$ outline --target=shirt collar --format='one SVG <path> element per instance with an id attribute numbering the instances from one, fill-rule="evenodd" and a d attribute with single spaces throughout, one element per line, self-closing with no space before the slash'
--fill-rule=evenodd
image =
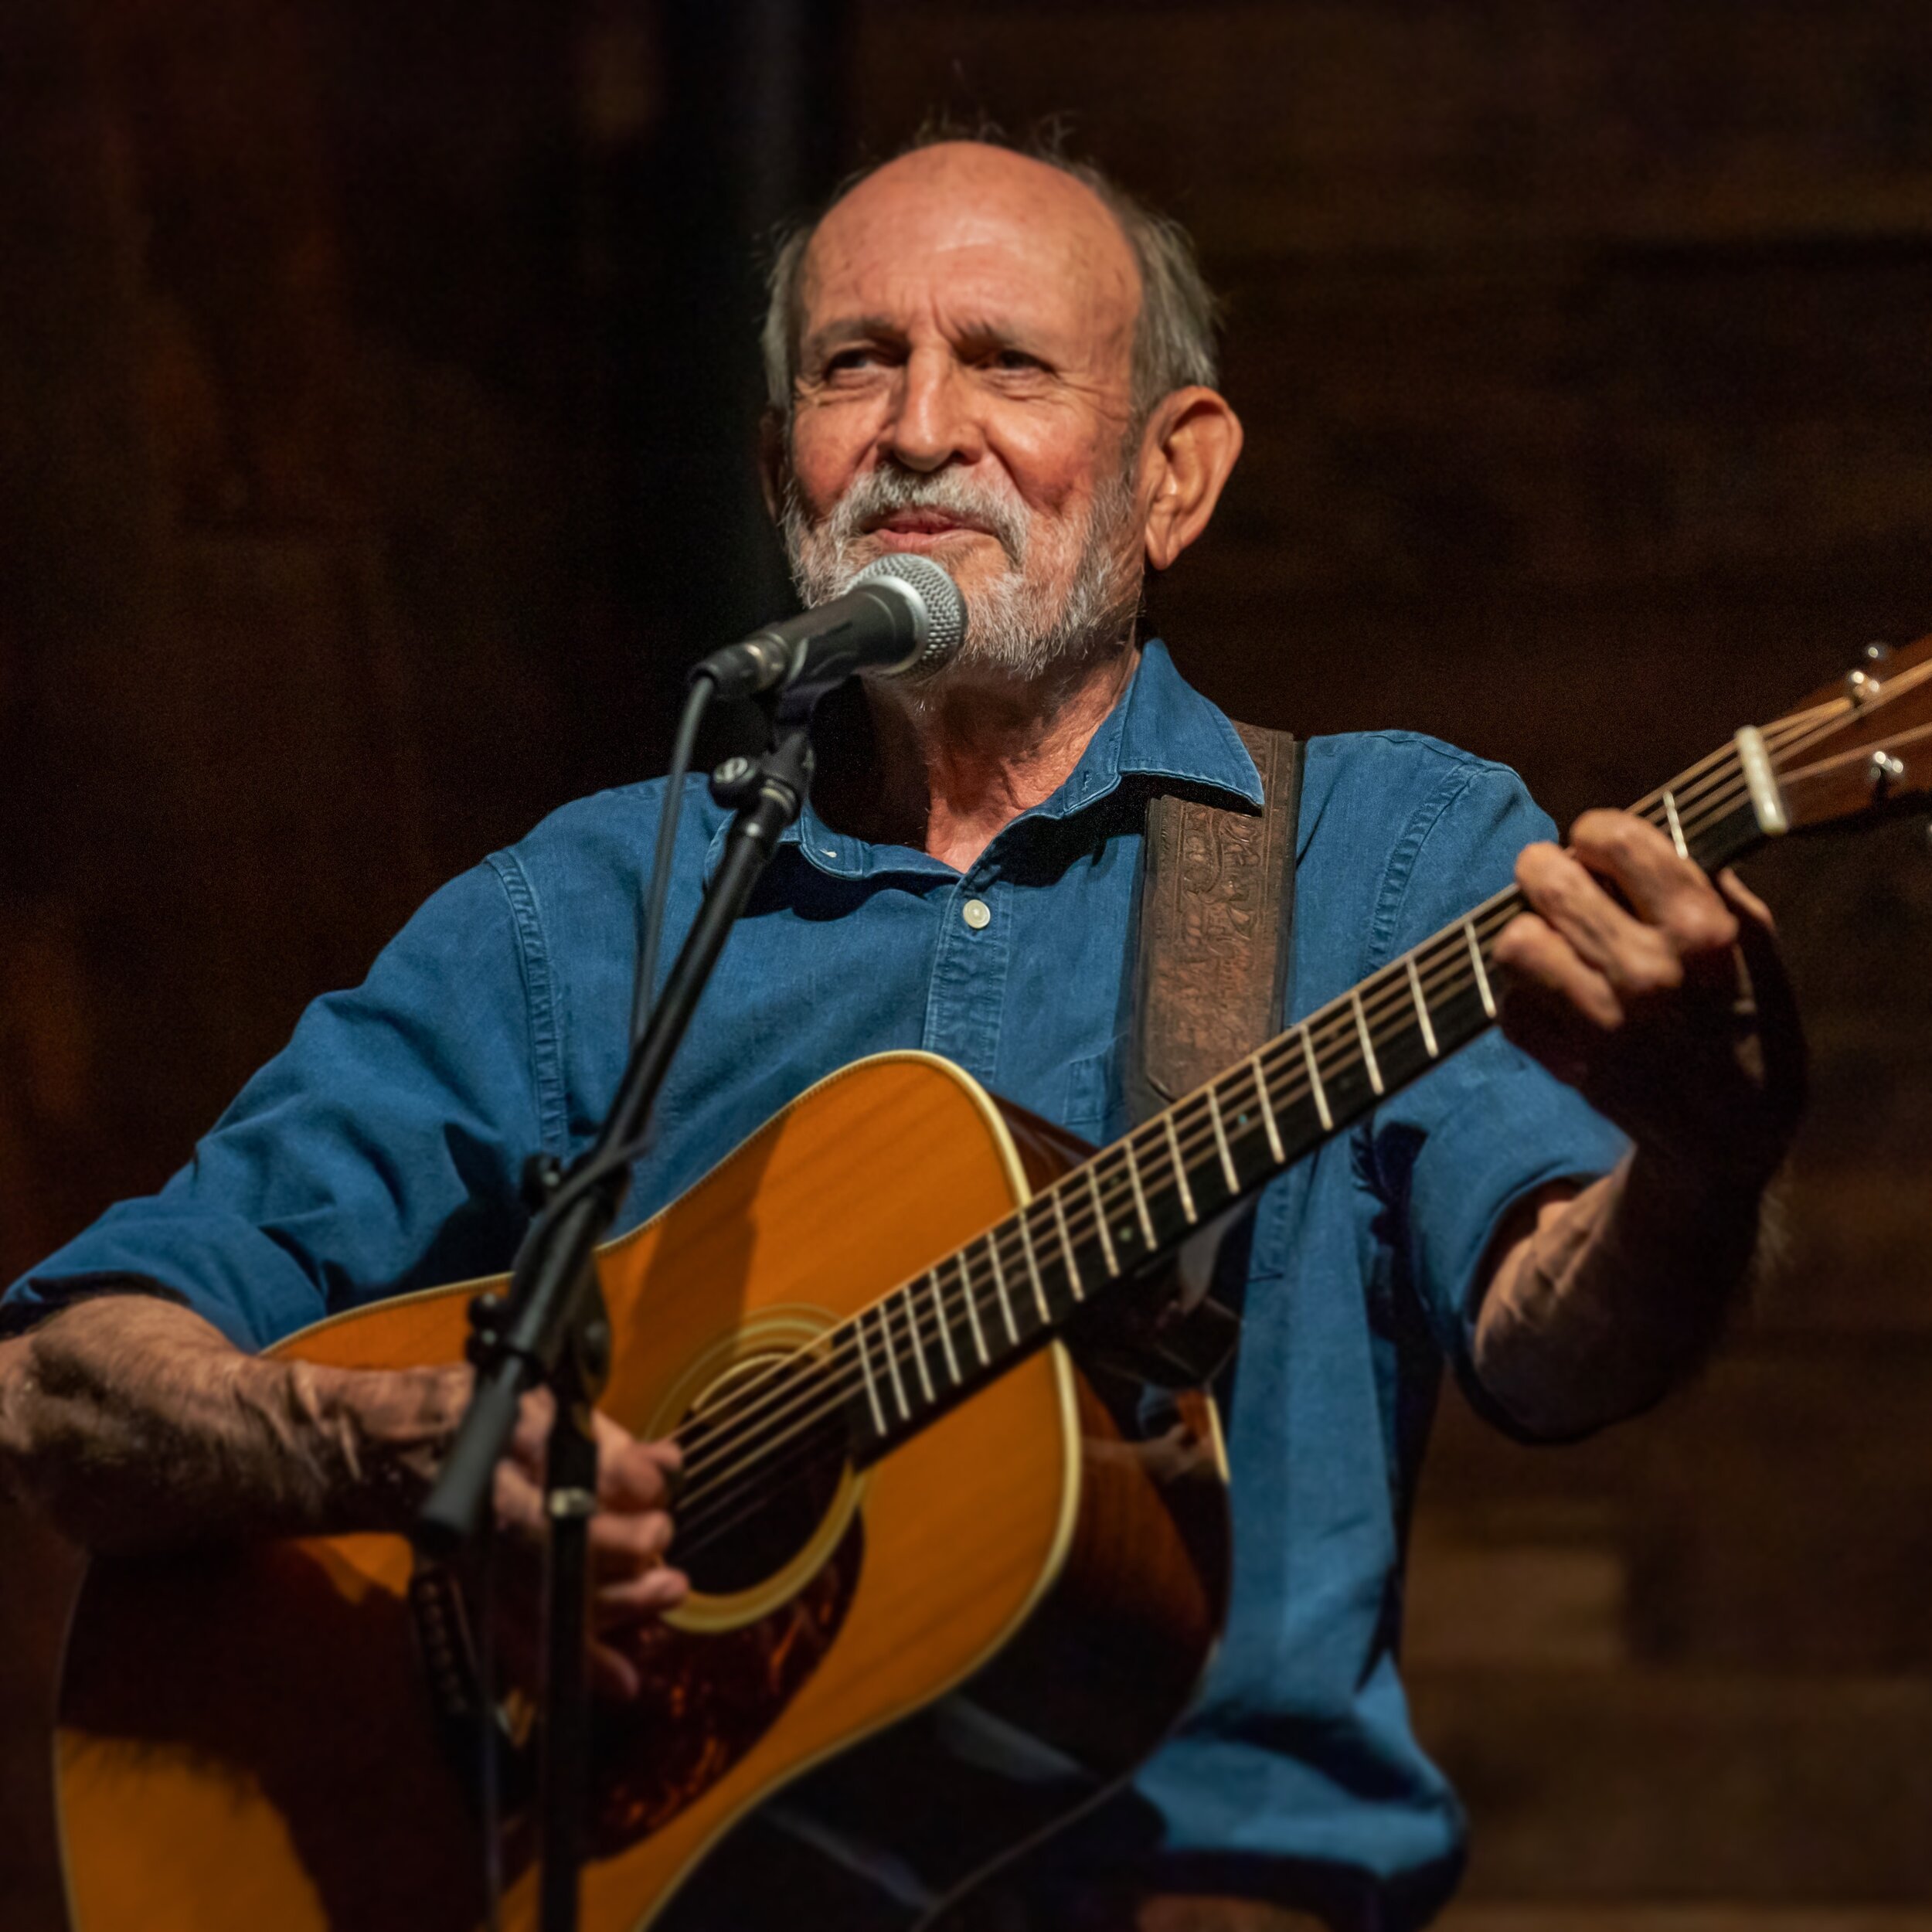
<path id="1" fill-rule="evenodd" d="M 1183 680 L 1162 641 L 1148 641 L 1128 688 L 1095 733 L 1075 769 L 1053 794 L 1021 818 L 1064 819 L 1113 794 L 1127 777 L 1162 779 L 1226 794 L 1259 811 L 1265 801 L 1255 764 L 1225 713 Z M 781 844 L 795 844 L 815 869 L 836 877 L 863 878 L 880 872 L 954 876 L 943 862 L 908 847 L 873 845 L 827 826 L 808 800 L 798 821 L 781 834 Z M 706 855 L 703 876 L 708 883 L 720 859 L 729 818 L 715 832 Z"/>
<path id="2" fill-rule="evenodd" d="M 1113 766 L 1104 789 L 1112 790 L 1123 776 L 1158 777 L 1229 793 L 1259 811 L 1265 803 L 1263 785 L 1252 758 L 1226 715 L 1182 679 L 1162 641 L 1153 638 L 1145 645 L 1137 674 L 1122 700 L 1104 723 L 1068 783 L 1077 786 L 1117 719 L 1118 731 L 1110 752 Z M 1102 795 L 1097 778 L 1091 797 Z"/>

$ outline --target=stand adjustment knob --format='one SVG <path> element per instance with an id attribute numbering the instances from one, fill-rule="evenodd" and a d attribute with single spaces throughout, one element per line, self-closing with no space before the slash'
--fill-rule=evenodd
<path id="1" fill-rule="evenodd" d="M 721 806 L 735 806 L 749 796 L 760 775 L 759 766 L 751 759 L 735 755 L 723 760 L 711 773 L 710 788 L 713 800 Z"/>
<path id="2" fill-rule="evenodd" d="M 563 1179 L 563 1168 L 561 1161 L 554 1155 L 541 1152 L 528 1156 L 521 1171 L 519 1193 L 525 1206 L 534 1214 L 547 1206 Z"/>
<path id="3" fill-rule="evenodd" d="M 468 1320 L 471 1332 L 465 1349 L 466 1359 L 481 1372 L 495 1363 L 500 1352 L 502 1334 L 500 1318 L 504 1311 L 504 1298 L 493 1294 L 474 1297 L 468 1308 Z"/>

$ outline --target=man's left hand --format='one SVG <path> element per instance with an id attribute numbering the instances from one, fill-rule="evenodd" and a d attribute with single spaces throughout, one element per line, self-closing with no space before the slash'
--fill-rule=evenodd
<path id="1" fill-rule="evenodd" d="M 1713 881 L 1657 829 L 1631 813 L 1594 811 L 1576 821 L 1568 850 L 1544 842 L 1526 848 L 1516 864 L 1516 882 L 1532 908 L 1505 927 L 1493 951 L 1505 975 L 1501 1022 L 1505 1034 L 1629 1134 L 1652 1166 L 1684 1185 L 1761 1188 L 1782 1160 L 1794 1132 L 1805 1087 L 1804 1039 L 1766 907 L 1727 870 Z"/>

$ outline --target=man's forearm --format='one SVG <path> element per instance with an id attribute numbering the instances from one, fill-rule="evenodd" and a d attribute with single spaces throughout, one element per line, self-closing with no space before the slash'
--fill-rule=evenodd
<path id="1" fill-rule="evenodd" d="M 1716 1342 L 1764 1236 L 1764 1199 L 1756 1188 L 1698 1185 L 1635 1155 L 1578 1194 L 1539 1202 L 1532 1225 L 1507 1233 L 1480 1309 L 1474 1345 L 1477 1379 L 1514 1420 L 1532 1434 L 1553 1437 L 1573 1437 L 1649 1406 L 1701 1362 Z"/>
<path id="2" fill-rule="evenodd" d="M 248 1535 L 325 1533 L 399 1527 L 422 1493 L 461 1411 L 470 1379 L 464 1368 L 368 1374 L 247 1355 L 190 1311 L 156 1298 L 120 1294 L 77 1304 L 0 1349 L 0 1487 L 39 1509 L 75 1541 L 100 1550 L 155 1548 Z"/>

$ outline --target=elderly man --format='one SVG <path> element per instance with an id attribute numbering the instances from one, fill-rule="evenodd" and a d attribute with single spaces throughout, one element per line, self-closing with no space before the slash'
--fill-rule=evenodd
<path id="1" fill-rule="evenodd" d="M 1648 1405 L 1699 1359 L 1754 1250 L 1760 1192 L 1788 1141 L 1793 1103 L 1739 1022 L 1739 947 L 1771 974 L 1763 911 L 1731 880 L 1714 884 L 1634 818 L 1593 812 L 1560 850 L 1512 773 L 1422 737 L 1382 732 L 1307 747 L 1291 985 L 1297 1010 L 1312 1009 L 1515 876 L 1533 908 L 1502 936 L 1505 1029 L 1439 1068 L 1269 1189 L 1223 1270 L 1247 1319 L 1230 1391 L 1237 1570 L 1226 1641 L 1197 1711 L 1126 1795 L 1085 1827 L 1032 1905 L 1033 1924 L 1190 1925 L 1417 1923 L 1447 1896 L 1461 1860 L 1458 1807 L 1410 1734 L 1396 1670 L 1402 1530 L 1444 1358 L 1492 1416 L 1527 1436 L 1569 1437 Z M 773 385 L 764 469 L 804 596 L 822 600 L 884 552 L 920 552 L 954 574 L 971 611 L 968 648 L 930 682 L 872 682 L 824 713 L 815 794 L 699 1012 L 660 1105 L 658 1148 L 639 1173 L 627 1219 L 653 1213 L 809 1083 L 867 1051 L 916 1045 L 951 1056 L 994 1090 L 1089 1136 L 1121 1128 L 1124 973 L 1145 798 L 1157 784 L 1257 806 L 1257 770 L 1228 721 L 1134 632 L 1145 570 L 1165 569 L 1207 528 L 1243 437 L 1214 381 L 1209 303 L 1183 238 L 1086 169 L 976 141 L 924 145 L 868 174 L 781 255 L 764 345 Z M 11 1291 L 0 1362 L 0 1471 L 80 1540 L 101 1548 L 402 1524 L 451 1437 L 468 1372 L 353 1373 L 263 1361 L 251 1351 L 335 1309 L 505 1266 L 525 1223 L 515 1179 L 527 1155 L 576 1151 L 608 1102 L 623 1056 L 632 919 L 663 798 L 650 784 L 576 803 L 430 900 L 354 992 L 322 999 L 158 1196 L 122 1205 Z M 617 1628 L 677 1601 L 664 1451 L 605 1423 L 597 1519 L 600 1679 L 617 1696 L 633 1683 Z M 670 923 L 689 924 L 724 815 L 695 787 L 677 845 Z M 543 1417 L 534 1403 L 497 1489 L 502 1518 L 529 1523 Z"/>

